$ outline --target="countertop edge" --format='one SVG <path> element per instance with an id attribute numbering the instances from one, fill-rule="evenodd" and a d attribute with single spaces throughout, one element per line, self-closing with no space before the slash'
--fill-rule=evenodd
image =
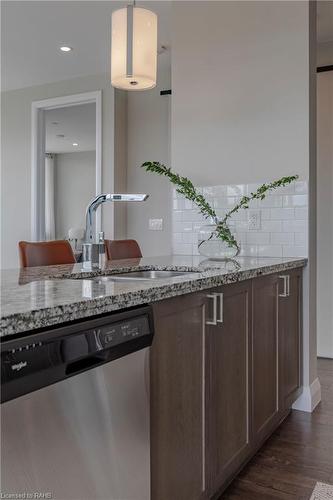
<path id="1" fill-rule="evenodd" d="M 28 335 L 34 331 L 73 321 L 84 319 L 132 307 L 156 302 L 174 297 L 196 292 L 222 285 L 235 283 L 241 281 L 288 270 L 305 267 L 308 259 L 300 258 L 300 259 L 268 265 L 256 268 L 218 274 L 218 268 L 215 275 L 204 276 L 207 272 L 194 271 L 201 276 L 181 282 L 154 284 L 151 288 L 137 291 L 129 291 L 122 293 L 84 300 L 74 301 L 72 303 L 33 310 L 22 313 L 14 313 L 3 317 L 0 322 L 1 336 L 2 341 L 10 340 L 24 333 Z M 209 270 L 208 274 L 213 272 Z"/>

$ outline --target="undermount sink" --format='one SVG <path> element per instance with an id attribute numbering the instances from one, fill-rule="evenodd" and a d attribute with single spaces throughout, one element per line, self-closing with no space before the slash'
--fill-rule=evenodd
<path id="1" fill-rule="evenodd" d="M 106 276 L 98 276 L 91 279 L 100 283 L 119 281 L 143 281 L 164 279 L 178 277 L 188 274 L 188 272 L 184 271 L 163 271 L 149 270 L 147 271 L 144 270 L 140 271 L 134 271 L 117 274 L 110 275 Z"/>

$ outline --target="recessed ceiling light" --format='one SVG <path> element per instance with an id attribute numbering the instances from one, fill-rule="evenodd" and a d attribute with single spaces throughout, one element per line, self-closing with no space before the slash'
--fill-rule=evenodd
<path id="1" fill-rule="evenodd" d="M 76 146 L 80 145 L 76 142 L 75 142 L 71 145 Z"/>
<path id="2" fill-rule="evenodd" d="M 61 46 L 60 49 L 62 52 L 69 52 L 73 50 L 72 47 L 68 46 Z"/>

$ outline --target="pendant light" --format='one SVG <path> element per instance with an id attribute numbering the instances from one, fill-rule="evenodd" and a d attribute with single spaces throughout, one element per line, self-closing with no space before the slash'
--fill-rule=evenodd
<path id="1" fill-rule="evenodd" d="M 156 86 L 157 54 L 157 16 L 154 12 L 140 7 L 136 7 L 134 3 L 112 13 L 111 61 L 111 82 L 114 87 L 126 90 L 141 90 L 150 89 Z"/>

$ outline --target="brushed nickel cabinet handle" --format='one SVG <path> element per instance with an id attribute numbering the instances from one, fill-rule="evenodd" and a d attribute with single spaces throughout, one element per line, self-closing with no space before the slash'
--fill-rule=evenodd
<path id="1" fill-rule="evenodd" d="M 287 275 L 287 295 L 289 298 L 290 294 L 290 275 Z"/>
<path id="2" fill-rule="evenodd" d="M 224 312 L 224 307 L 223 309 L 224 304 L 224 302 L 223 304 L 224 298 L 223 293 L 219 293 L 215 295 L 217 295 L 219 299 L 219 318 L 217 319 L 217 323 L 223 324 L 224 318 L 223 320 Z"/>
<path id="3" fill-rule="evenodd" d="M 288 276 L 286 275 L 282 275 L 278 277 L 283 280 L 284 284 L 283 292 L 281 293 L 279 293 L 279 297 L 288 297 L 288 293 L 287 289 L 288 287 L 287 283 L 288 281 Z"/>
<path id="4" fill-rule="evenodd" d="M 216 326 L 217 324 L 217 294 L 210 294 L 206 297 L 213 300 L 213 319 L 210 321 L 206 320 L 206 325 L 211 325 Z"/>

